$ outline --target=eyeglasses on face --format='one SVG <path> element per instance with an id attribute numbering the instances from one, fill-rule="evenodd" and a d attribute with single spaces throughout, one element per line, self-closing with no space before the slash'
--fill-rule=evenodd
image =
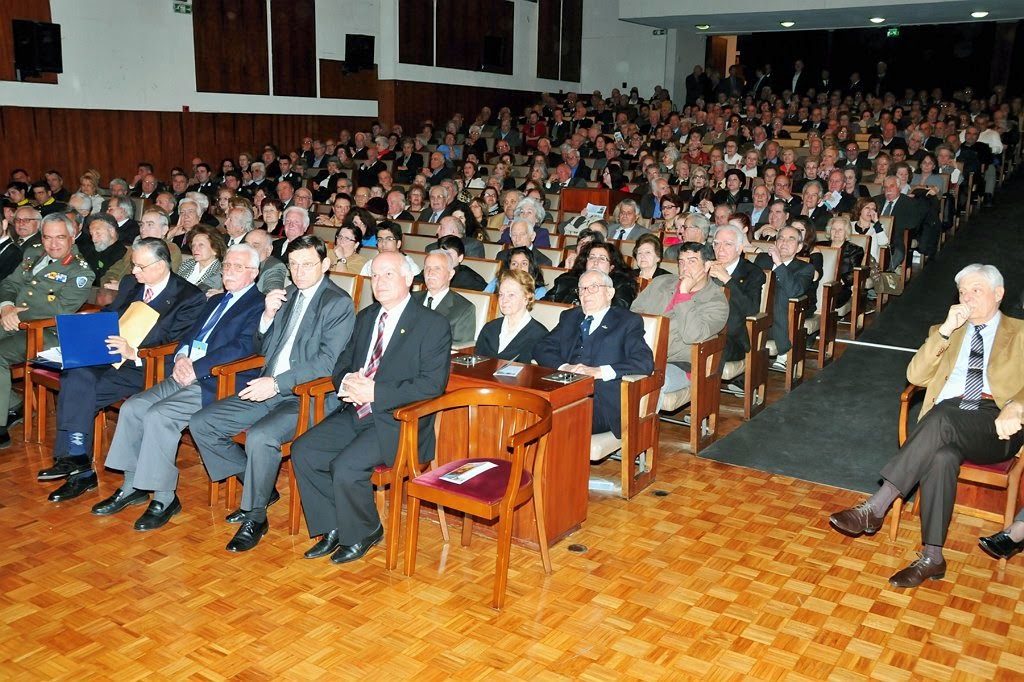
<path id="1" fill-rule="evenodd" d="M 609 286 L 605 284 L 592 284 L 585 286 L 581 286 L 577 288 L 577 292 L 582 294 L 584 292 L 592 294 L 596 294 L 601 289 Z"/>

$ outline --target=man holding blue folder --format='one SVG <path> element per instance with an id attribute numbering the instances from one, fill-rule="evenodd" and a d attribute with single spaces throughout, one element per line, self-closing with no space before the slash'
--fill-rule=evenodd
<path id="1" fill-rule="evenodd" d="M 0 283 L 0 409 L 0 419 L 4 419 L 4 426 L 0 428 L 0 449 L 9 447 L 11 441 L 7 427 L 22 417 L 20 397 L 12 396 L 10 365 L 26 360 L 27 332 L 18 329 L 20 322 L 35 320 L 77 312 L 86 301 L 95 275 L 85 262 L 71 252 L 76 230 L 72 221 L 62 214 L 57 213 L 43 217 L 41 230 L 44 252 L 33 262 L 17 269 Z M 58 343 L 53 329 L 44 334 L 45 347 L 53 347 Z"/>
<path id="2" fill-rule="evenodd" d="M 124 472 L 124 482 L 114 494 L 92 508 L 92 514 L 102 516 L 116 514 L 129 506 L 150 503 L 145 512 L 134 524 L 135 531 L 148 531 L 161 527 L 182 508 L 176 493 L 178 471 L 175 461 L 181 432 L 192 415 L 216 398 L 217 380 L 211 373 L 215 366 L 256 354 L 255 333 L 264 308 L 264 297 L 254 284 L 259 270 L 260 256 L 251 246 L 240 244 L 229 248 L 223 262 L 223 285 L 226 292 L 210 298 L 192 329 L 185 336 L 175 353 L 173 374 L 161 383 L 128 399 L 121 408 L 117 426 L 106 460 L 106 467 Z M 243 374 L 238 377 L 238 390 L 252 377 Z"/>
<path id="3" fill-rule="evenodd" d="M 125 360 L 120 366 L 81 367 L 63 371 L 57 401 L 57 430 L 54 446 L 54 466 L 39 471 L 38 480 L 43 481 L 68 478 L 64 484 L 49 495 L 50 501 L 63 503 L 97 487 L 97 477 L 92 468 L 92 440 L 94 419 L 99 410 L 141 391 L 144 386 L 144 374 L 137 348 L 133 347 L 120 335 L 107 338 L 112 361 Z M 132 245 L 133 276 L 124 278 L 114 301 L 103 309 L 121 315 L 135 302 L 145 303 L 159 315 L 159 319 L 140 344 L 141 349 L 181 340 L 197 321 L 207 302 L 205 295 L 188 281 L 172 272 L 170 253 L 165 241 L 155 238 L 139 238 Z"/>

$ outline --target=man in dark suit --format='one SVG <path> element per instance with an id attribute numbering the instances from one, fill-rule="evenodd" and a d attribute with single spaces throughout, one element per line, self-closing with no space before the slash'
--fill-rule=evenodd
<path id="1" fill-rule="evenodd" d="M 879 216 L 893 216 L 893 227 L 890 242 L 892 249 L 892 265 L 894 269 L 902 263 L 906 255 L 904 251 L 904 233 L 908 232 L 913 236 L 918 236 L 924 217 L 923 208 L 925 204 L 911 196 L 902 194 L 899 178 L 892 176 L 887 176 L 883 181 L 883 194 L 873 198 L 878 210 Z"/>
<path id="2" fill-rule="evenodd" d="M 125 472 L 123 483 L 112 495 L 92 508 L 93 515 L 106 516 L 118 513 L 130 505 L 150 504 L 134 525 L 135 530 L 146 531 L 160 528 L 182 509 L 176 494 L 178 471 L 175 462 L 181 432 L 193 414 L 215 399 L 218 379 L 210 373 L 214 366 L 244 358 L 256 352 L 254 337 L 264 305 L 264 297 L 255 285 L 260 255 L 249 245 L 230 246 L 223 263 L 223 293 L 211 297 L 191 330 L 184 335 L 175 355 L 172 375 L 152 388 L 132 396 L 121 407 L 117 425 L 105 463 L 107 467 Z M 237 390 L 252 376 L 239 375 Z M 153 491 L 152 502 L 147 491 Z"/>
<path id="3" fill-rule="evenodd" d="M 527 220 L 515 219 L 509 227 L 510 248 L 521 247 L 527 248 L 532 251 L 535 263 L 539 266 L 551 266 L 553 262 L 542 252 L 538 251 L 534 244 L 537 235 L 532 225 Z M 496 259 L 507 266 L 510 255 L 510 250 L 499 251 Z"/>
<path id="4" fill-rule="evenodd" d="M 446 251 L 436 250 L 427 254 L 424 263 L 422 275 L 426 289 L 412 294 L 414 303 L 424 306 L 441 314 L 449 321 L 451 328 L 452 343 L 458 345 L 470 343 L 476 338 L 476 308 L 470 301 L 456 292 L 450 290 L 450 282 L 454 276 L 456 263 Z"/>
<path id="5" fill-rule="evenodd" d="M 111 198 L 106 201 L 104 211 L 115 219 L 117 223 L 117 233 L 118 241 L 127 246 L 131 245 L 135 238 L 139 236 L 139 224 L 133 219 L 134 213 L 134 204 L 129 198 Z"/>
<path id="6" fill-rule="evenodd" d="M 261 376 L 250 381 L 237 395 L 214 402 L 194 415 L 188 424 L 211 480 L 222 480 L 232 476 L 242 477 L 244 487 L 241 507 L 226 518 L 227 522 L 241 524 L 226 548 L 229 552 L 243 552 L 253 549 L 269 529 L 265 509 L 278 498 L 274 487 L 280 463 L 280 446 L 294 437 L 300 399 L 292 391 L 299 384 L 327 375 L 351 337 L 355 314 L 351 297 L 324 275 L 330 268 L 326 245 L 316 236 L 302 236 L 290 246 L 287 257 L 293 284 L 286 290 L 273 290 L 266 295 L 264 311 L 257 329 L 256 341 L 265 360 Z M 233 441 L 233 436 L 246 431 L 245 449 Z M 332 410 L 337 401 L 330 394 L 327 407 Z"/>
<path id="7" fill-rule="evenodd" d="M 368 187 L 379 184 L 378 175 L 382 170 L 387 170 L 386 164 L 378 158 L 378 150 L 375 143 L 367 146 L 366 150 L 367 154 L 367 158 L 358 166 L 357 173 L 357 178 L 359 186 Z"/>
<path id="8" fill-rule="evenodd" d="M 706 98 L 708 89 L 707 80 L 702 67 L 699 65 L 695 65 L 691 74 L 686 77 L 685 82 L 686 91 L 685 102 L 686 106 L 695 104 L 698 98 Z"/>
<path id="9" fill-rule="evenodd" d="M 795 96 L 801 96 L 805 94 L 807 90 L 811 85 L 812 77 L 804 72 L 804 64 L 801 59 L 794 62 L 794 71 L 791 77 L 783 83 L 783 90 L 789 89 Z"/>
<path id="10" fill-rule="evenodd" d="M 439 223 L 443 217 L 451 215 L 453 209 L 448 202 L 448 191 L 445 187 L 438 185 L 430 188 L 428 195 L 429 207 L 420 212 L 419 222 L 435 223 Z"/>
<path id="11" fill-rule="evenodd" d="M 831 216 L 829 209 L 821 200 L 823 191 L 820 181 L 816 180 L 808 180 L 805 184 L 803 188 L 801 200 L 801 213 L 812 221 L 816 230 L 824 230 Z"/>
<path id="12" fill-rule="evenodd" d="M 211 198 L 211 204 L 216 196 L 217 187 L 212 178 L 212 174 L 209 164 L 202 162 L 195 166 L 195 175 L 196 183 L 188 186 L 186 192 L 200 192 Z"/>
<path id="13" fill-rule="evenodd" d="M 715 261 L 709 261 L 709 275 L 713 281 L 729 290 L 729 314 L 727 324 L 727 340 L 722 362 L 728 362 L 743 359 L 750 346 L 746 323 L 746 317 L 760 313 L 762 291 L 766 278 L 763 270 L 746 259 L 743 253 L 744 235 L 742 229 L 732 224 L 727 224 L 716 229 L 714 240 Z M 742 376 L 738 382 L 734 381 L 734 392 L 743 391 Z"/>
<path id="14" fill-rule="evenodd" d="M 206 302 L 206 297 L 200 290 L 171 271 L 171 257 L 165 241 L 158 238 L 139 238 L 132 246 L 133 277 L 124 277 L 114 301 L 103 310 L 123 315 L 134 302 L 143 302 L 159 314 L 159 318 L 137 348 L 120 335 L 106 338 L 113 360 L 124 359 L 120 366 L 105 365 L 67 370 L 61 373 L 61 387 L 57 401 L 57 430 L 53 452 L 55 465 L 39 472 L 39 481 L 68 478 L 63 485 L 49 495 L 50 501 L 59 502 L 69 500 L 97 487 L 97 479 L 91 463 L 94 419 L 99 410 L 142 390 L 144 383 L 143 369 L 138 357 L 138 350 L 179 340 L 195 324 Z"/>
<path id="15" fill-rule="evenodd" d="M 292 460 L 310 536 L 320 538 L 305 554 L 306 559 L 331 555 L 331 562 L 339 564 L 357 560 L 382 539 L 383 530 L 374 502 L 370 478 L 376 465 L 393 466 L 398 449 L 400 425 L 393 417 L 394 410 L 407 404 L 441 395 L 445 390 L 450 369 L 450 325 L 444 317 L 413 302 L 409 292 L 414 277 L 400 253 L 381 253 L 372 262 L 372 284 L 375 303 L 359 312 L 352 339 L 334 367 L 333 382 L 345 404 L 293 443 Z M 418 438 L 420 461 L 427 461 L 434 456 L 434 418 L 420 419 Z"/>
<path id="16" fill-rule="evenodd" d="M 331 156 L 326 159 L 325 168 L 315 177 L 313 187 L 314 199 L 318 202 L 323 203 L 328 201 L 331 195 L 335 193 L 336 182 L 339 178 L 348 176 L 341 169 L 338 156 Z"/>
<path id="17" fill-rule="evenodd" d="M 774 368 L 785 370 L 786 355 L 792 346 L 792 341 L 788 334 L 788 300 L 808 295 L 807 307 L 812 310 L 815 306 L 816 295 L 814 277 L 815 271 L 812 265 L 796 258 L 802 242 L 800 231 L 796 227 L 786 226 L 780 230 L 774 243 L 769 246 L 767 253 L 759 253 L 754 264 L 759 268 L 770 269 L 775 280 L 775 294 L 772 327 L 770 337 L 775 343 L 777 355 Z"/>
<path id="18" fill-rule="evenodd" d="M 547 192 L 560 193 L 563 188 L 584 188 L 587 186 L 585 177 L 573 177 L 571 168 L 567 164 L 559 163 L 555 170 L 555 177 L 544 185 Z"/>
<path id="19" fill-rule="evenodd" d="M 654 370 L 653 353 L 645 341 L 642 317 L 624 308 L 611 307 L 615 292 L 611 278 L 603 272 L 588 269 L 580 278 L 578 287 L 581 305 L 563 312 L 555 329 L 536 344 L 533 359 L 540 365 L 595 377 L 592 433 L 611 431 L 617 438 L 621 436 L 620 388 L 622 376 L 634 374 L 650 375 Z"/>

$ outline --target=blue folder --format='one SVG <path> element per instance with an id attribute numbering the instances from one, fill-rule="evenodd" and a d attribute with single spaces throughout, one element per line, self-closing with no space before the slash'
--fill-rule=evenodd
<path id="1" fill-rule="evenodd" d="M 98 313 L 62 315 L 56 316 L 56 325 L 61 351 L 63 369 L 111 364 L 122 359 L 120 355 L 111 355 L 105 340 L 109 337 L 119 335 L 119 316 L 113 312 L 100 312 Z M 54 364 L 37 360 L 41 364 Z"/>

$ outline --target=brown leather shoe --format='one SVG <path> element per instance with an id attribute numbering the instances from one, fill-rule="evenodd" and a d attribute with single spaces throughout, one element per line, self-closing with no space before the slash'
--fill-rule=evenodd
<path id="1" fill-rule="evenodd" d="M 884 521 L 885 513 L 877 516 L 866 501 L 852 508 L 841 511 L 831 515 L 829 519 L 831 525 L 837 530 L 847 535 L 856 537 L 862 534 L 873 535 L 880 529 Z"/>
<path id="2" fill-rule="evenodd" d="M 946 563 L 943 559 L 937 562 L 922 555 L 909 566 L 899 571 L 889 579 L 891 585 L 898 588 L 918 587 L 925 579 L 938 580 L 944 578 L 946 570 Z"/>

